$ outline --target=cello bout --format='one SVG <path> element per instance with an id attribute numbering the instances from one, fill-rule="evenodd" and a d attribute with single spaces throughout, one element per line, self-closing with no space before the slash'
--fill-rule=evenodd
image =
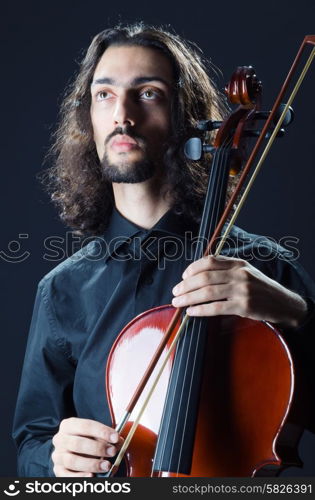
<path id="1" fill-rule="evenodd" d="M 264 475 L 264 468 L 279 470 L 285 468 L 290 459 L 277 453 L 276 448 L 277 439 L 284 426 L 292 401 L 294 382 L 293 363 L 288 349 L 279 332 L 269 324 L 233 316 L 212 318 L 208 325 L 208 335 L 191 469 L 189 477 L 233 477 Z M 107 387 L 113 423 L 117 423 L 129 401 L 131 391 L 137 387 L 141 377 L 140 365 L 147 365 L 174 312 L 173 306 L 162 306 L 145 312 L 128 324 L 116 339 L 107 364 Z M 152 468 L 167 387 L 173 365 L 171 360 L 164 377 L 159 383 L 155 397 L 149 404 L 125 456 L 128 476 L 187 477 L 178 471 L 157 470 Z M 121 368 L 124 364 L 129 366 L 128 387 L 125 378 L 121 377 Z M 122 434 L 126 435 L 132 423 L 132 416 Z M 139 338 L 144 347 L 142 351 L 138 350 Z M 144 350 L 148 353 L 144 360 Z"/>

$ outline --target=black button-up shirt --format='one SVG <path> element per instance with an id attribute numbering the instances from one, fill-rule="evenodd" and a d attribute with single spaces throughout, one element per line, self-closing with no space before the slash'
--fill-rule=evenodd
<path id="1" fill-rule="evenodd" d="M 109 226 L 102 238 L 97 238 L 59 265 L 42 279 L 38 287 L 23 370 L 14 423 L 14 437 L 19 449 L 19 474 L 23 476 L 53 476 L 51 456 L 53 435 L 57 432 L 62 419 L 72 416 L 96 420 L 111 426 L 109 408 L 106 398 L 105 371 L 108 354 L 117 335 L 128 322 L 143 311 L 165 304 L 171 304 L 173 286 L 178 283 L 185 268 L 192 262 L 197 233 L 196 224 L 169 210 L 152 229 L 146 230 L 130 222 L 114 209 Z M 249 234 L 237 228 L 233 228 L 225 254 L 236 257 L 250 259 L 250 263 L 287 287 L 310 299 L 315 299 L 315 286 L 300 266 L 292 259 L 288 251 L 265 238 Z M 309 349 L 312 318 L 299 331 L 287 332 L 287 337 L 293 344 L 293 349 L 302 350 L 305 357 L 314 351 Z"/>

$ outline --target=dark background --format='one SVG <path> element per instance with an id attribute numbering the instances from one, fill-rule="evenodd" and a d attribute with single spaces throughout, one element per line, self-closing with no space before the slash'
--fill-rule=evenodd
<path id="1" fill-rule="evenodd" d="M 1 203 L 2 225 L 0 250 L 2 330 L 1 369 L 2 390 L 1 409 L 1 476 L 15 475 L 15 449 L 10 437 L 13 414 L 26 341 L 37 283 L 42 277 L 61 260 L 52 262 L 44 258 L 44 241 L 49 235 L 65 236 L 66 230 L 59 221 L 54 210 L 36 179 L 36 175 L 42 168 L 64 89 L 77 69 L 77 63 L 96 33 L 119 22 L 143 21 L 156 25 L 170 25 L 181 35 L 196 42 L 224 75 L 216 80 L 222 89 L 237 65 L 252 64 L 264 86 L 264 100 L 266 108 L 270 107 L 304 36 L 315 32 L 314 19 L 314 0 L 255 2 L 251 1 L 225 2 L 201 1 L 185 2 L 160 0 L 147 2 L 122 0 L 114 2 L 77 0 L 65 2 L 14 2 L 1 6 L 1 117 Z M 285 236 L 293 236 L 299 240 L 300 263 L 315 277 L 313 220 L 315 215 L 313 197 L 315 187 L 314 166 L 314 63 L 295 102 L 296 119 L 286 136 L 275 145 L 241 215 L 238 224 L 247 230 L 279 239 Z M 301 443 L 301 453 L 307 464 L 300 474 L 315 475 L 315 437 L 308 433 Z M 20 257 L 25 251 L 30 252 L 23 262 L 8 262 Z M 27 239 L 18 236 L 28 234 Z"/>

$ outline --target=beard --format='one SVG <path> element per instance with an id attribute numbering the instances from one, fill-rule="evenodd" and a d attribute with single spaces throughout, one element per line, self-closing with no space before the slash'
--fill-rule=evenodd
<path id="1" fill-rule="evenodd" d="M 104 179 L 116 183 L 136 183 L 143 182 L 153 177 L 156 173 L 158 169 L 157 162 L 149 158 L 146 141 L 144 137 L 134 132 L 132 128 L 128 125 L 124 127 L 117 127 L 106 139 L 105 144 L 105 148 L 113 137 L 119 134 L 125 134 L 135 139 L 141 148 L 143 153 L 143 158 L 137 161 L 130 161 L 125 153 L 121 153 L 119 161 L 112 162 L 109 157 L 108 153 L 106 149 L 103 157 L 100 162 Z"/>
<path id="2" fill-rule="evenodd" d="M 141 160 L 134 162 L 122 159 L 119 163 L 112 163 L 109 159 L 108 155 L 106 151 L 101 161 L 101 165 L 103 176 L 107 181 L 118 183 L 136 183 L 143 182 L 153 177 L 156 173 L 157 169 L 157 165 L 146 157 Z"/>

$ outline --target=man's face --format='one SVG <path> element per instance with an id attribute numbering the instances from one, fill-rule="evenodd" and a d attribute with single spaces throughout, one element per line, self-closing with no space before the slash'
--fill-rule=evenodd
<path id="1" fill-rule="evenodd" d="M 106 177 L 113 182 L 141 182 L 153 176 L 162 167 L 163 155 L 166 149 L 168 137 L 170 133 L 170 118 L 173 78 L 171 63 L 161 52 L 150 48 L 135 46 L 111 46 L 105 51 L 96 68 L 91 87 L 91 107 L 90 111 L 96 149 Z"/>

